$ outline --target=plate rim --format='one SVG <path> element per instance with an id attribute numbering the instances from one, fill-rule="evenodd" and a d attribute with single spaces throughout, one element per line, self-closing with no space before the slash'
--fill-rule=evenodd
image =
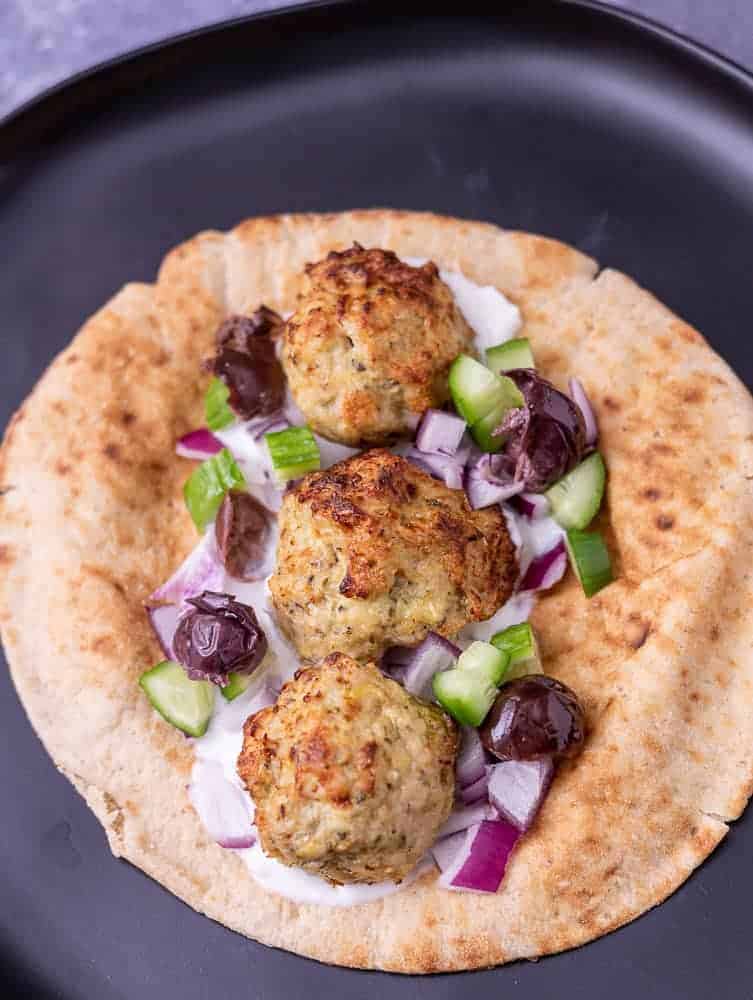
<path id="1" fill-rule="evenodd" d="M 99 78 L 104 79 L 109 74 L 177 49 L 201 39 L 214 38 L 255 23 L 289 18 L 313 12 L 349 8 L 364 11 L 384 6 L 376 0 L 304 0 L 287 6 L 275 7 L 253 13 L 225 19 L 173 34 L 131 49 L 95 63 L 52 84 L 0 117 L 0 143 L 4 142 L 14 131 L 22 129 L 36 114 L 75 94 L 76 90 L 90 87 Z M 544 6 L 575 8 L 604 19 L 623 23 L 650 37 L 681 51 L 687 56 L 702 63 L 725 79 L 741 87 L 753 97 L 753 66 L 749 69 L 705 43 L 699 41 L 647 15 L 611 5 L 601 0 L 543 0 Z M 420 1 L 414 7 L 419 8 L 424 6 Z"/>

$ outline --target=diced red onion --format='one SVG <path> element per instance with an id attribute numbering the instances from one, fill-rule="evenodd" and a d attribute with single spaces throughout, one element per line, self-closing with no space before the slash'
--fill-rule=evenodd
<path id="1" fill-rule="evenodd" d="M 521 834 L 513 825 L 503 821 L 485 820 L 467 829 L 452 861 L 444 868 L 438 883 L 445 888 L 495 893 L 500 886 L 510 856 Z M 442 855 L 445 859 L 449 851 L 442 851 Z"/>
<path id="2" fill-rule="evenodd" d="M 454 456 L 448 456 L 443 454 L 422 452 L 415 448 L 410 448 L 405 453 L 405 458 L 435 478 L 442 480 L 449 489 L 462 489 L 464 481 L 464 465 Z"/>
<path id="3" fill-rule="evenodd" d="M 189 787 L 189 797 L 207 832 L 222 847 L 233 849 L 244 849 L 253 846 L 256 840 L 252 809 L 241 789 L 226 778 L 221 764 L 215 761 L 199 760 L 195 763 L 192 781 Z"/>
<path id="4" fill-rule="evenodd" d="M 206 428 L 200 428 L 181 437 L 176 446 L 176 453 L 181 457 L 198 460 L 204 460 L 219 452 L 223 447 L 221 442 Z"/>
<path id="5" fill-rule="evenodd" d="M 536 520 L 549 514 L 550 506 L 548 499 L 544 494 L 539 494 L 523 492 L 516 496 L 512 502 L 517 511 L 530 520 Z"/>
<path id="6" fill-rule="evenodd" d="M 486 800 L 470 805 L 462 805 L 455 808 L 437 834 L 437 839 L 441 839 L 463 830 L 486 819 L 495 818 L 496 813 Z"/>
<path id="7" fill-rule="evenodd" d="M 485 774 L 486 762 L 486 755 L 477 729 L 467 726 L 461 728 L 461 741 L 456 763 L 456 782 L 462 788 L 470 786 L 480 779 Z"/>
<path id="8" fill-rule="evenodd" d="M 254 419 L 247 422 L 246 429 L 250 433 L 254 440 L 259 441 L 266 433 L 272 433 L 284 430 L 291 426 L 283 411 L 264 417 Z"/>
<path id="9" fill-rule="evenodd" d="M 555 546 L 540 556 L 533 559 L 529 565 L 518 587 L 519 591 L 536 591 L 548 589 L 561 579 L 565 572 L 567 565 L 567 557 L 564 540 L 560 539 Z"/>
<path id="10" fill-rule="evenodd" d="M 224 587 L 225 573 L 217 552 L 213 528 L 209 528 L 200 542 L 166 583 L 153 592 L 147 600 L 156 604 L 167 603 L 179 605 L 189 597 L 199 594 L 205 590 L 222 593 Z"/>
<path id="11" fill-rule="evenodd" d="M 166 659 L 173 659 L 172 643 L 174 634 L 182 610 L 181 606 L 170 604 L 155 606 L 146 606 L 146 612 L 152 627 Z"/>
<path id="12" fill-rule="evenodd" d="M 407 691 L 417 696 L 429 700 L 432 696 L 432 679 L 435 673 L 446 670 L 453 666 L 461 652 L 459 648 L 435 632 L 429 632 L 424 640 L 412 650 L 412 654 L 403 666 L 403 683 Z"/>
<path id="13" fill-rule="evenodd" d="M 433 452 L 451 456 L 455 455 L 461 443 L 466 427 L 466 422 L 454 414 L 435 409 L 427 409 L 422 416 L 415 438 L 416 448 L 423 452 Z"/>
<path id="14" fill-rule="evenodd" d="M 532 824 L 548 791 L 553 775 L 553 764 L 550 758 L 531 761 L 505 760 L 489 768 L 488 796 L 491 803 L 501 816 L 522 832 L 526 832 Z"/>
<path id="15" fill-rule="evenodd" d="M 501 462 L 492 460 L 498 456 L 485 454 L 467 467 L 465 479 L 465 487 L 470 506 L 474 509 L 478 509 L 500 503 L 523 492 L 525 485 L 521 482 L 516 482 L 505 473 Z"/>
<path id="16" fill-rule="evenodd" d="M 488 774 L 484 773 L 477 781 L 472 784 L 460 789 L 459 795 L 462 802 L 467 805 L 474 803 L 487 798 L 488 790 Z"/>
<path id="17" fill-rule="evenodd" d="M 475 510 L 498 504 L 520 493 L 523 489 L 523 483 L 512 483 L 504 485 L 497 485 L 493 483 L 468 477 L 466 484 L 466 490 L 470 506 Z"/>
<path id="18" fill-rule="evenodd" d="M 436 841 L 430 850 L 439 869 L 443 871 L 451 866 L 460 850 L 465 839 L 465 830 Z"/>
<path id="19" fill-rule="evenodd" d="M 587 445 L 591 446 L 596 442 L 598 435 L 598 429 L 594 411 L 583 386 L 580 380 L 574 377 L 569 379 L 569 388 L 570 396 L 581 411 L 584 419 L 586 434 L 585 440 Z"/>

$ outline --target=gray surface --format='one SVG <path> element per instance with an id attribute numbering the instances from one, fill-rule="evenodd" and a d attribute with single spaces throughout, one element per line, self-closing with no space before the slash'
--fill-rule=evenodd
<path id="1" fill-rule="evenodd" d="M 286 0 L 0 0 L 0 117 L 54 83 L 103 60 L 168 36 L 229 18 L 286 5 Z M 632 0 L 620 3 L 609 0 L 613 6 L 640 12 L 714 48 L 753 70 L 753 0 Z"/>

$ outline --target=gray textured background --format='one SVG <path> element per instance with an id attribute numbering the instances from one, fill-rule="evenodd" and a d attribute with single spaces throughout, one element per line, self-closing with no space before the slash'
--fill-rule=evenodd
<path id="1" fill-rule="evenodd" d="M 0 0 L 0 117 L 54 83 L 103 60 L 170 35 L 233 17 L 286 5 L 284 0 Z M 620 3 L 610 0 L 613 6 L 640 12 L 706 44 L 748 67 L 753 69 L 753 0 L 624 0 Z"/>

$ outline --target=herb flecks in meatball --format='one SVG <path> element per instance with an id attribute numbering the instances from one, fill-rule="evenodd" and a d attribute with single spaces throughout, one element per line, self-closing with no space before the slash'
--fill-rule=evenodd
<path id="1" fill-rule="evenodd" d="M 302 670 L 284 687 L 276 704 L 253 715 L 245 723 L 243 747 L 237 769 L 255 802 L 255 819 L 264 852 L 287 865 L 299 867 L 337 883 L 368 883 L 403 880 L 429 848 L 452 809 L 457 733 L 454 722 L 436 706 L 418 700 L 372 665 L 362 666 L 342 654 L 334 654 L 317 666 Z"/>
<path id="2" fill-rule="evenodd" d="M 403 458 L 377 448 L 306 477 L 284 497 L 280 514 L 277 565 L 269 585 L 278 620 L 304 660 L 314 661 L 337 649 L 359 660 L 378 658 L 388 646 L 417 644 L 432 630 L 450 638 L 468 623 L 489 619 L 510 596 L 517 572 L 514 550 L 503 516 L 497 507 L 472 512 L 463 490 L 451 490 Z"/>
<path id="3" fill-rule="evenodd" d="M 283 340 L 282 361 L 293 397 L 312 429 L 328 438 L 348 444 L 384 444 L 401 435 L 410 434 L 424 409 L 441 406 L 449 397 L 447 377 L 450 364 L 458 354 L 469 349 L 474 335 L 432 262 L 417 268 L 406 264 L 390 251 L 363 248 L 357 244 L 343 252 L 332 252 L 324 260 L 307 266 L 295 314 L 286 323 Z"/>

